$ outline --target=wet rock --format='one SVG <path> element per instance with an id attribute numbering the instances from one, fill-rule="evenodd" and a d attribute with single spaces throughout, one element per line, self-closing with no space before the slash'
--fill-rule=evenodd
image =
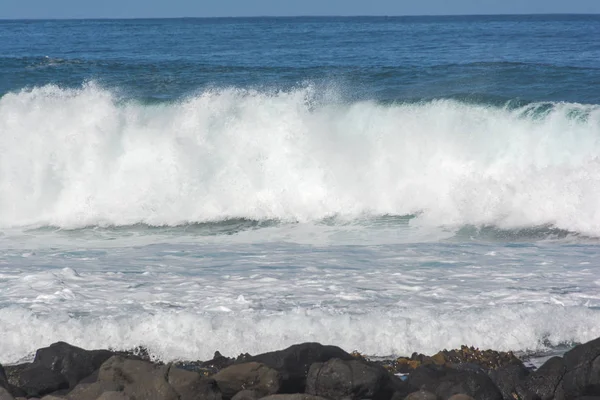
<path id="1" fill-rule="evenodd" d="M 184 370 L 170 366 L 168 371 L 167 382 L 175 391 L 178 395 L 180 400 L 221 400 L 222 398 L 221 392 L 215 380 L 210 378 L 207 378 L 196 372 Z"/>
<path id="2" fill-rule="evenodd" d="M 168 371 L 169 366 L 158 366 L 145 361 L 128 359 L 122 356 L 113 356 L 101 365 L 98 374 L 98 381 L 103 382 L 110 382 L 122 386 L 125 394 L 135 399 L 156 400 L 179 400 L 179 395 L 167 381 Z"/>
<path id="3" fill-rule="evenodd" d="M 307 376 L 306 393 L 331 399 L 364 399 L 387 400 L 391 399 L 395 392 L 409 393 L 408 385 L 378 365 L 370 364 L 356 360 L 348 360 L 332 359 L 323 363 L 315 363 L 311 366 Z"/>
<path id="4" fill-rule="evenodd" d="M 227 367 L 211 377 L 216 380 L 224 399 L 230 399 L 237 393 L 245 389 L 253 390 L 262 396 L 265 396 L 276 393 L 280 390 L 282 378 L 278 371 L 263 364 L 255 362 L 247 362 L 249 363 L 237 364 Z"/>
<path id="5" fill-rule="evenodd" d="M 327 346 L 316 343 L 305 343 L 292 346 L 283 350 L 266 353 L 247 358 L 244 362 L 254 361 L 264 364 L 279 371 L 282 375 L 282 382 L 280 390 L 283 393 L 301 393 L 305 392 L 306 382 L 306 377 L 309 369 L 312 364 L 318 362 L 325 362 L 331 359 L 336 358 L 343 360 L 353 360 L 354 358 L 350 354 L 338 347 L 334 346 Z"/>
<path id="6" fill-rule="evenodd" d="M 34 364 L 38 364 L 50 369 L 63 375 L 68 382 L 70 389 L 74 387 L 84 378 L 91 374 L 114 354 L 107 350 L 85 350 L 63 342 L 59 342 L 53 344 L 48 347 L 39 349 L 36 353 Z"/>
<path id="7" fill-rule="evenodd" d="M 421 390 L 420 391 L 414 392 L 405 397 L 404 400 L 438 400 L 438 396 L 433 393 L 427 391 Z M 402 399 L 397 399 L 400 400 Z"/>
<path id="8" fill-rule="evenodd" d="M 520 391 L 516 388 L 529 376 L 530 372 L 522 363 L 514 363 L 502 366 L 494 370 L 490 370 L 488 374 L 501 393 L 504 400 L 513 400 L 520 397 L 523 398 Z"/>
<path id="9" fill-rule="evenodd" d="M 237 360 L 235 359 L 222 356 L 220 352 L 216 351 L 214 354 L 213 359 L 206 361 L 178 362 L 173 364 L 178 368 L 199 373 L 204 376 L 210 376 L 229 366 L 234 364 L 237 361 L 241 362 L 247 357 L 251 357 L 248 355 L 240 355 Z"/>
<path id="10" fill-rule="evenodd" d="M 566 398 L 572 398 L 586 396 L 600 396 L 600 338 L 575 347 L 564 355 L 564 362 L 566 370 L 562 383 L 562 389 Z"/>
<path id="11" fill-rule="evenodd" d="M 69 387 L 69 383 L 63 375 L 44 366 L 34 363 L 19 371 L 16 386 L 25 392 L 27 397 L 40 397 Z"/>
<path id="12" fill-rule="evenodd" d="M 521 386 L 522 389 L 531 396 L 540 398 L 542 400 L 550 400 L 555 397 L 555 393 L 566 371 L 566 367 L 563 359 L 559 357 L 553 357 L 547 361 L 537 370 L 528 376 Z"/>
<path id="13" fill-rule="evenodd" d="M 444 366 L 434 365 L 425 365 L 418 368 L 408 376 L 408 384 L 415 389 L 421 389 L 429 391 L 435 394 L 443 399 L 447 399 L 453 395 L 458 394 L 465 394 L 473 397 L 479 400 L 502 400 L 502 395 L 489 376 L 485 374 L 471 371 L 458 370 Z"/>
<path id="14" fill-rule="evenodd" d="M 112 355 L 121 355 L 127 358 L 137 359 L 139 360 L 151 362 L 153 361 L 149 351 L 145 346 L 137 346 L 129 350 L 112 352 Z"/>

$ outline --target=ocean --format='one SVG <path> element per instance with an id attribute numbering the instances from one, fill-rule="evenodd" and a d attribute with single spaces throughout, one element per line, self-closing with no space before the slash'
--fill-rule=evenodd
<path id="1" fill-rule="evenodd" d="M 0 21 L 0 354 L 1 364 L 29 360 L 36 349 L 60 340 L 86 348 L 129 349 L 144 345 L 152 356 L 163 361 L 209 359 L 217 349 L 227 356 L 273 350 L 304 341 L 317 341 L 378 358 L 432 352 L 465 344 L 540 358 L 600 336 L 600 46 L 600 16 L 578 15 L 532 16 L 227 18 L 219 19 Z"/>

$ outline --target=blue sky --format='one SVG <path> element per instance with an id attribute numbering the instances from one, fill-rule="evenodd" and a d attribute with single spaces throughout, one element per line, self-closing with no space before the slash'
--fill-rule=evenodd
<path id="1" fill-rule="evenodd" d="M 75 0 L 0 0 L 0 18 L 85 18 L 106 17 L 121 18 L 144 17 L 198 17 L 276 15 L 440 15 L 463 14 L 508 14 L 531 13 L 600 13 L 600 0 L 105 0 L 97 1 Z"/>

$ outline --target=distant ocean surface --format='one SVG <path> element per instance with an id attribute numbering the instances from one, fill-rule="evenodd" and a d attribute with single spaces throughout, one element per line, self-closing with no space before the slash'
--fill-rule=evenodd
<path id="1" fill-rule="evenodd" d="M 130 349 L 141 344 L 161 360 L 209 359 L 216 349 L 229 356 L 273 350 L 304 341 L 318 341 L 380 357 L 432 352 L 465 344 L 543 357 L 600 335 L 600 16 L 537 16 L 293 18 L 133 20 L 0 21 L 0 363 L 11 363 L 30 358 L 35 349 L 60 340 L 88 348 Z"/>

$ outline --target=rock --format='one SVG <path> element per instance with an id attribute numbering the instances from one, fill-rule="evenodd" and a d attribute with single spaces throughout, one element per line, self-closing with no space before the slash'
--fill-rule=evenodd
<path id="1" fill-rule="evenodd" d="M 480 350 L 474 347 L 463 346 L 459 349 L 441 351 L 432 356 L 428 356 L 415 353 L 409 358 L 403 357 L 390 361 L 383 362 L 387 369 L 394 373 L 409 373 L 422 365 L 438 365 L 447 366 L 455 368 L 467 364 L 478 367 L 486 371 L 495 369 L 512 364 L 522 364 L 520 360 L 511 352 L 499 352 L 492 350 Z"/>
<path id="2" fill-rule="evenodd" d="M 107 391 L 109 392 L 105 392 L 99 397 L 95 400 L 134 400 L 129 396 L 128 396 L 122 392 L 112 391 Z"/>
<path id="3" fill-rule="evenodd" d="M 4 372 L 9 385 L 18 386 L 19 384 L 19 377 L 22 371 L 30 367 L 32 363 L 25 363 L 23 364 L 9 366 L 4 367 Z M 8 386 L 3 386 L 6 387 Z"/>
<path id="4" fill-rule="evenodd" d="M 464 394 L 457 394 L 452 396 L 447 400 L 476 400 L 472 397 Z"/>
<path id="5" fill-rule="evenodd" d="M 584 344 L 576 346 L 564 355 L 564 362 L 566 369 L 562 383 L 562 389 L 566 398 L 572 398 L 584 396 L 600 396 L 600 337 Z"/>
<path id="6" fill-rule="evenodd" d="M 13 396 L 8 391 L 5 387 L 0 386 L 0 400 L 15 400 Z"/>
<path id="7" fill-rule="evenodd" d="M 435 365 L 423 365 L 410 374 L 407 381 L 410 386 L 414 388 L 430 391 L 443 399 L 447 399 L 453 395 L 458 394 L 466 394 L 478 400 L 502 400 L 502 395 L 489 376 L 485 374 L 466 370 L 458 370 L 443 366 Z"/>
<path id="8" fill-rule="evenodd" d="M 348 399 L 364 399 L 387 400 L 391 399 L 395 392 L 409 392 L 407 385 L 399 379 L 388 372 L 381 366 L 367 363 L 356 360 L 348 360 L 332 359 L 324 363 L 314 363 L 310 368 L 306 382 L 306 393 L 335 400 Z"/>
<path id="9" fill-rule="evenodd" d="M 156 365 L 146 361 L 119 356 L 112 357 L 101 366 L 97 374 L 97 381 L 90 383 L 79 383 L 67 396 L 68 400 L 94 400 L 108 392 L 123 392 L 119 395 L 110 393 L 111 398 L 119 399 L 128 398 L 134 399 L 179 400 L 221 400 L 221 394 L 215 381 L 204 377 L 197 373 L 176 368 L 171 365 Z"/>
<path id="10" fill-rule="evenodd" d="M 53 343 L 49 347 L 38 349 L 33 363 L 42 365 L 56 372 L 60 373 L 67 379 L 70 388 L 75 387 L 81 380 L 100 368 L 101 365 L 114 354 L 107 350 L 85 350 L 63 342 Z"/>
<path id="11" fill-rule="evenodd" d="M 524 392 L 530 395 L 536 396 L 542 400 L 550 400 L 555 397 L 555 393 L 566 371 L 566 367 L 564 361 L 561 357 L 553 357 L 548 360 L 537 370 L 529 375 L 520 387 Z"/>
<path id="12" fill-rule="evenodd" d="M 266 365 L 279 371 L 282 375 L 282 381 L 280 391 L 283 393 L 301 393 L 305 392 L 306 382 L 306 377 L 309 369 L 312 364 L 318 362 L 325 362 L 333 358 L 337 358 L 343 360 L 351 360 L 355 359 L 351 355 L 340 348 L 335 346 L 325 346 L 318 343 L 305 343 L 294 345 L 283 350 L 266 353 L 250 357 L 244 357 L 244 362 L 255 361 Z"/>
<path id="13" fill-rule="evenodd" d="M 496 386 L 500 391 L 504 400 L 513 400 L 516 398 L 523 397 L 517 387 L 529 376 L 530 372 L 522 363 L 514 363 L 502 366 L 494 370 L 490 370 L 488 374 Z"/>
<path id="14" fill-rule="evenodd" d="M 234 395 L 231 400 L 257 400 L 262 397 L 256 391 L 252 390 L 243 390 Z"/>
<path id="15" fill-rule="evenodd" d="M 167 381 L 168 371 L 169 366 L 158 366 L 146 361 L 128 359 L 122 356 L 114 356 L 103 363 L 98 372 L 98 381 L 105 382 L 110 382 L 123 386 L 123 392 L 127 395 L 135 399 L 156 400 L 178 400 L 179 396 Z"/>
<path id="16" fill-rule="evenodd" d="M 421 390 L 420 391 L 414 392 L 405 397 L 404 400 L 438 400 L 438 396 L 433 393 L 427 391 Z"/>
<path id="17" fill-rule="evenodd" d="M 68 382 L 64 376 L 58 372 L 52 370 L 42 365 L 33 363 L 20 371 L 17 380 L 17 386 L 25 392 L 27 397 L 40 397 L 69 387 Z"/>
<path id="18" fill-rule="evenodd" d="M 260 399 L 261 400 L 329 400 L 324 398 L 303 393 L 298 393 L 294 394 L 279 394 L 267 396 Z"/>
<path id="19" fill-rule="evenodd" d="M 175 391 L 178 395 L 180 400 L 221 400 L 222 398 L 221 392 L 215 380 L 211 378 L 206 378 L 202 375 L 196 372 L 184 370 L 170 366 L 167 379 L 168 383 Z"/>
<path id="20" fill-rule="evenodd" d="M 280 389 L 282 377 L 278 371 L 263 364 L 255 362 L 247 362 L 249 363 L 236 364 L 223 369 L 212 377 L 217 383 L 222 393 L 224 399 L 230 399 L 237 393 L 245 389 L 255 390 L 261 397 L 277 393 Z"/>
<path id="21" fill-rule="evenodd" d="M 7 376 L 5 370 L 1 364 L 0 366 L 0 388 L 7 388 L 8 386 L 8 381 Z"/>
<path id="22" fill-rule="evenodd" d="M 98 381 L 91 383 L 81 383 L 74 388 L 67 394 L 66 398 L 69 400 L 95 400 L 103 394 L 103 393 L 111 391 L 119 391 L 123 390 L 124 386 L 113 382 L 108 382 Z"/>
<path id="23" fill-rule="evenodd" d="M 236 359 L 225 357 L 221 355 L 217 350 L 214 354 L 213 359 L 208 361 L 178 362 L 174 364 L 177 368 L 186 370 L 191 371 L 197 372 L 204 376 L 210 376 L 227 367 L 234 364 L 236 361 Z M 237 360 L 241 360 L 244 358 L 242 357 Z"/>
<path id="24" fill-rule="evenodd" d="M 65 398 L 63 397 L 52 395 L 47 395 L 41 398 L 43 399 L 40 400 L 65 400 Z"/>

